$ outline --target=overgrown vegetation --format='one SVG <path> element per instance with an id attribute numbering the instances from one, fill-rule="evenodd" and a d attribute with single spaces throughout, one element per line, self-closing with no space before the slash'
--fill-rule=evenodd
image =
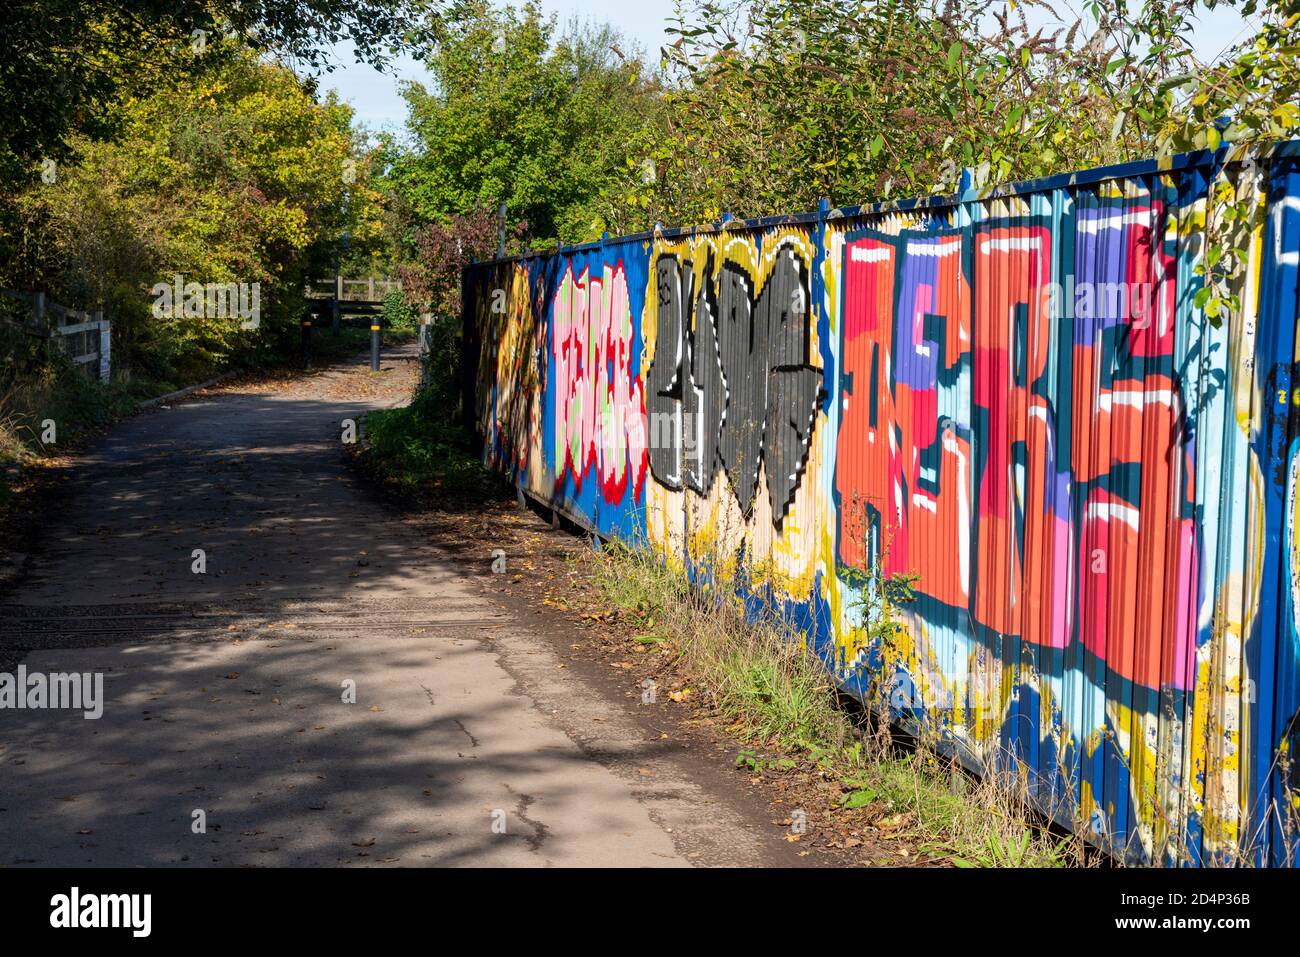
<path id="1" fill-rule="evenodd" d="M 417 393 L 410 404 L 400 408 L 371 412 L 366 416 L 363 450 L 365 466 L 398 492 L 434 506 L 503 497 L 506 488 L 500 477 L 488 471 L 474 454 L 462 424 L 455 418 L 455 405 L 449 410 L 437 389 L 423 389 Z"/>
<path id="2" fill-rule="evenodd" d="M 219 39 L 229 40 L 290 64 L 312 68 L 328 65 L 328 47 L 346 38 L 355 45 L 359 59 L 378 64 L 386 62 L 399 46 L 411 46 L 419 57 L 429 24 L 436 21 L 436 4 L 420 0 L 51 0 L 10 0 L 5 7 L 5 28 L 0 33 L 0 115 L 7 120 L 0 128 L 0 195 L 31 179 L 45 159 L 62 165 L 76 157 L 78 139 L 105 140 L 115 136 L 122 103 L 149 97 L 188 75 L 188 66 L 217 48 Z"/>
<path id="3" fill-rule="evenodd" d="M 54 358 L 32 374 L 13 381 L 0 395 L 0 469 L 27 463 L 40 452 L 56 450 L 56 444 L 65 444 L 107 424 L 129 411 L 144 395 L 138 394 L 143 383 L 137 383 L 134 388 L 111 387 L 82 375 L 67 358 Z M 56 423 L 54 442 L 47 445 L 42 439 L 45 430 L 41 424 L 47 421 Z M 148 384 L 146 390 L 160 387 Z"/>
<path id="4" fill-rule="evenodd" d="M 360 50 L 376 59 L 413 23 L 417 4 L 372 0 L 340 4 L 301 0 L 273 4 L 175 3 L 76 4 L 20 1 L 3 39 L 0 97 L 9 120 L 0 141 L 0 286 L 81 310 L 100 310 L 112 324 L 112 382 L 91 382 L 30 326 L 32 314 L 5 296 L 0 374 L 0 465 L 7 473 L 130 410 L 138 400 L 177 390 L 228 369 L 299 361 L 305 280 L 332 270 L 334 262 L 374 260 L 384 250 L 384 200 L 371 181 L 375 154 L 346 106 L 318 92 L 314 78 L 293 69 L 319 59 L 321 38 L 359 32 Z M 212 302 L 210 288 L 242 283 L 257 316 L 235 315 L 230 299 Z M 160 303 L 159 288 L 196 288 L 208 300 Z M 316 344 L 319 358 L 364 344 L 346 335 Z M 58 443 L 43 442 L 33 424 L 51 420 L 57 425 Z M 52 69 L 59 82 L 25 85 Z"/>
<path id="5" fill-rule="evenodd" d="M 394 291 L 387 294 L 383 301 L 382 324 L 385 330 L 409 333 L 415 331 L 418 319 L 414 311 L 407 302 L 403 293 Z"/>
<path id="6" fill-rule="evenodd" d="M 415 238 L 433 223 L 453 230 L 455 217 L 505 204 L 511 253 L 671 225 L 812 210 L 823 196 L 840 206 L 957 190 L 967 169 L 975 187 L 1226 144 L 1254 145 L 1293 137 L 1300 123 L 1300 0 L 1092 0 L 1075 7 L 1031 0 L 680 0 L 656 71 L 628 41 L 604 27 L 570 27 L 562 32 L 528 3 L 518 10 L 472 0 L 456 5 L 439 24 L 428 84 L 408 87 L 410 142 L 387 144 L 394 227 L 405 258 L 417 265 L 424 260 Z M 1197 301 L 1214 323 L 1240 307 L 1232 285 L 1244 255 L 1236 222 L 1249 216 L 1251 199 L 1217 184 L 1208 260 L 1195 267 L 1206 283 Z M 1248 26 L 1208 63 L 1197 57 L 1195 41 L 1208 15 L 1228 7 L 1242 14 Z"/>
<path id="7" fill-rule="evenodd" d="M 78 308 L 102 308 L 113 323 L 115 375 L 193 381 L 232 361 L 263 362 L 293 354 L 305 301 L 303 287 L 313 273 L 323 273 L 341 234 L 348 230 L 353 250 L 379 243 L 380 224 L 374 191 L 367 186 L 364 152 L 352 128 L 351 110 L 330 99 L 318 100 L 292 71 L 260 61 L 248 51 L 230 48 L 160 94 L 119 106 L 120 134 L 112 142 L 76 141 L 80 161 L 59 169 L 50 183 L 36 182 L 14 199 L 18 220 L 15 254 L 0 265 L 0 286 L 45 289 L 50 298 Z M 181 283 L 257 283 L 260 317 L 255 325 L 211 309 L 156 309 L 155 284 L 173 285 L 179 275 Z"/>
<path id="8" fill-rule="evenodd" d="M 1080 7 L 1058 7 L 1050 0 L 689 0 L 679 3 L 674 42 L 663 51 L 667 91 L 659 111 L 627 164 L 622 211 L 629 226 L 714 220 L 726 211 L 745 218 L 813 208 L 822 195 L 838 205 L 956 190 L 964 166 L 979 186 L 1185 150 L 1287 138 L 1300 126 L 1300 2 L 1296 0 L 1091 0 Z M 1196 57 L 1193 39 L 1205 13 L 1235 6 L 1252 26 L 1208 65 Z"/>
<path id="9" fill-rule="evenodd" d="M 42 456 L 53 454 L 130 412 L 140 400 L 174 390 L 178 386 L 173 382 L 143 378 L 104 383 L 87 376 L 50 341 L 31 334 L 15 321 L 4 322 L 9 305 L 0 305 L 0 352 L 7 360 L 0 364 L 0 525 L 5 520 L 4 510 L 14 504 L 14 489 L 23 483 L 22 469 L 37 462 Z"/>
<path id="10" fill-rule="evenodd" d="M 474 209 L 505 203 L 511 221 L 527 223 L 529 243 L 536 249 L 598 236 L 609 226 L 610 203 L 605 190 L 625 164 L 630 144 L 659 106 L 659 85 L 651 70 L 615 31 L 605 26 L 570 24 L 563 30 L 532 1 L 515 8 L 478 2 L 462 4 L 439 26 L 436 49 L 429 60 L 429 86 L 415 82 L 404 88 L 414 149 L 396 156 L 391 175 L 394 188 L 410 208 L 414 224 L 445 221 Z"/>
<path id="11" fill-rule="evenodd" d="M 633 616 L 644 633 L 637 639 L 669 646 L 692 686 L 747 744 L 735 763 L 755 774 L 784 774 L 805 763 L 840 785 L 839 810 L 874 812 L 874 819 L 901 822 L 926 836 L 925 850 L 958 866 L 1056 867 L 1083 861 L 1083 847 L 1076 838 L 1060 836 L 1047 829 L 1029 806 L 1025 789 L 993 777 L 975 778 L 922 742 L 916 747 L 900 747 L 888 721 L 843 705 L 830 674 L 798 629 L 771 614 L 754 621 L 735 594 L 724 588 L 703 592 L 692 588 L 682 574 L 671 569 L 653 552 L 609 543 L 595 560 L 597 581 L 610 602 Z M 888 607 L 900 593 L 898 583 L 879 583 L 882 615 L 870 622 L 871 630 L 883 633 L 896 627 Z"/>

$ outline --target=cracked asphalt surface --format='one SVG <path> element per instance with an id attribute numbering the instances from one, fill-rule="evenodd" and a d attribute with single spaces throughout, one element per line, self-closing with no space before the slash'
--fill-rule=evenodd
<path id="1" fill-rule="evenodd" d="M 371 376 L 360 360 L 309 377 L 229 386 L 125 421 L 78 459 L 74 478 L 59 496 L 23 579 L 4 596 L 0 616 L 0 658 L 35 672 L 90 672 L 104 675 L 104 711 L 97 721 L 70 710 L 0 710 L 0 866 L 423 866 L 665 866 L 774 863 L 783 858 L 761 834 L 764 823 L 669 758 L 611 703 L 560 666 L 552 647 L 509 612 L 488 603 L 449 560 L 357 482 L 340 447 L 343 419 L 406 400 L 414 374 L 410 347 L 388 353 L 382 376 Z"/>

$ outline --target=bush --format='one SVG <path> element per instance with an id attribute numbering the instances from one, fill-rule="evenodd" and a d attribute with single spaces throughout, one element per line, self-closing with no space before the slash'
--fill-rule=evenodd
<path id="1" fill-rule="evenodd" d="M 501 478 L 489 471 L 474 453 L 470 437 L 448 408 L 438 390 L 426 388 L 418 391 L 409 406 L 369 413 L 365 421 L 367 440 L 363 455 L 366 464 L 386 482 L 403 493 L 426 499 L 432 504 L 443 504 L 449 499 L 489 500 L 505 497 L 509 490 Z"/>
<path id="2" fill-rule="evenodd" d="M 392 291 L 385 296 L 383 302 L 383 324 L 385 329 L 402 332 L 411 332 L 415 331 L 418 319 L 415 312 L 407 303 L 402 292 Z"/>

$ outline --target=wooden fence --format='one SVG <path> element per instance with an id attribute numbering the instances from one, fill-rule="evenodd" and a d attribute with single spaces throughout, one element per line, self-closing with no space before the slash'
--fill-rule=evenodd
<path id="1" fill-rule="evenodd" d="M 28 293 L 0 288 L 0 296 L 19 302 L 29 318 L 18 323 L 30 335 L 45 339 L 54 338 L 60 347 L 76 364 L 106 383 L 109 379 L 111 370 L 111 322 L 103 317 L 102 309 L 91 312 L 73 309 L 48 300 L 44 292 Z"/>
<path id="2" fill-rule="evenodd" d="M 381 279 L 370 277 L 359 279 L 347 279 L 341 275 L 309 282 L 306 291 L 308 298 L 317 299 L 333 299 L 344 302 L 381 302 L 387 294 L 395 291 L 400 292 L 402 288 L 400 281 Z"/>

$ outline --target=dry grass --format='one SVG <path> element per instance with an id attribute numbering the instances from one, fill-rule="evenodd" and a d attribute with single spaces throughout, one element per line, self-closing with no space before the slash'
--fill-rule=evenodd
<path id="1" fill-rule="evenodd" d="M 890 814 L 910 815 L 926 838 L 925 850 L 958 866 L 1058 867 L 1085 861 L 1082 841 L 1056 835 L 1041 827 L 1029 806 L 1027 786 L 1014 780 L 971 777 L 924 745 L 911 749 L 899 747 L 888 724 L 841 707 L 831 675 L 806 647 L 802 633 L 776 618 L 748 622 L 741 604 L 730 592 L 701 593 L 647 551 L 610 544 L 595 558 L 595 577 L 605 596 L 626 613 L 632 612 L 645 630 L 637 640 L 669 646 L 713 710 L 738 726 L 742 739 L 811 763 L 842 782 L 845 807 L 865 807 L 885 801 Z"/>

